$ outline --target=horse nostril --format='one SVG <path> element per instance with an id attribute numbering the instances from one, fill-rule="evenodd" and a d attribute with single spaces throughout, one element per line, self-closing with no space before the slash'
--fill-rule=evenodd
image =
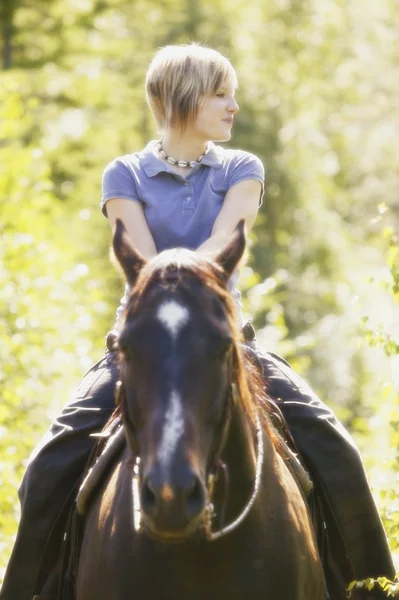
<path id="1" fill-rule="evenodd" d="M 197 477 L 191 482 L 190 486 L 187 486 L 185 491 L 186 499 L 186 508 L 187 516 L 191 519 L 195 517 L 204 509 L 205 501 L 205 496 L 199 479 Z"/>
<path id="2" fill-rule="evenodd" d="M 153 513 L 156 507 L 156 495 L 151 487 L 151 483 L 148 477 L 143 484 L 141 494 L 141 504 L 144 511 L 148 514 Z"/>
<path id="3" fill-rule="evenodd" d="M 156 518 L 163 519 L 181 519 L 191 521 L 200 515 L 204 509 L 205 505 L 205 495 L 201 481 L 193 472 L 186 472 L 179 483 L 165 481 L 155 472 L 149 474 L 144 478 L 141 489 L 140 497 L 142 510 L 151 520 Z"/>

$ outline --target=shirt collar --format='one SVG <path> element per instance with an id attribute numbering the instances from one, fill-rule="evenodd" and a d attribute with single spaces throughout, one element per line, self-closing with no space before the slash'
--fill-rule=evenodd
<path id="1" fill-rule="evenodd" d="M 158 140 L 152 140 L 147 145 L 139 154 L 140 162 L 147 176 L 151 177 L 155 176 L 161 172 L 169 172 L 166 166 L 157 156 L 153 150 Z M 200 164 L 212 167 L 216 169 L 221 168 L 223 161 L 223 148 L 216 146 L 212 142 L 208 142 L 208 149 Z"/>
<path id="2" fill-rule="evenodd" d="M 222 167 L 223 161 L 223 147 L 217 146 L 212 142 L 208 142 L 208 146 L 207 151 L 201 162 L 203 164 L 217 169 Z"/>

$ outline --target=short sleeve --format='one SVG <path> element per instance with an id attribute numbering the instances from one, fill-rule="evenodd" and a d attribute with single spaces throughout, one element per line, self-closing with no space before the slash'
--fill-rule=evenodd
<path id="1" fill-rule="evenodd" d="M 261 191 L 259 201 L 259 206 L 261 206 L 263 200 L 265 175 L 264 167 L 260 159 L 253 154 L 242 151 L 235 156 L 228 179 L 228 189 L 242 181 L 249 180 L 258 180 L 261 184 Z"/>
<path id="2" fill-rule="evenodd" d="M 102 178 L 102 192 L 101 209 L 104 215 L 107 216 L 106 205 L 105 207 L 107 201 L 114 198 L 124 198 L 139 202 L 136 184 L 134 179 L 133 174 L 120 158 L 116 158 L 112 162 L 108 164 L 104 170 Z"/>

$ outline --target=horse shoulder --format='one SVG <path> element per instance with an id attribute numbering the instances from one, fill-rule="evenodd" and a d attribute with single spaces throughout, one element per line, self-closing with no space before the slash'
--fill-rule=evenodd
<path id="1" fill-rule="evenodd" d="M 108 597 L 104 588 L 107 578 L 100 575 L 108 570 L 115 559 L 111 542 L 121 522 L 120 517 L 124 507 L 126 514 L 126 519 L 122 519 L 122 523 L 129 526 L 131 512 L 129 498 L 124 498 L 131 488 L 127 483 L 127 479 L 131 477 L 132 471 L 127 451 L 125 451 L 115 462 L 108 476 L 99 487 L 89 508 L 85 520 L 84 533 L 79 563 L 76 600 L 97 600 L 101 597 L 111 598 L 111 591 Z"/>
<path id="2" fill-rule="evenodd" d="M 281 508 L 285 514 L 285 519 L 288 526 L 286 534 L 289 538 L 288 551 L 296 558 L 297 570 L 297 589 L 304 589 L 303 598 L 323 598 L 324 576 L 317 545 L 316 538 L 308 506 L 303 494 L 290 470 L 281 456 L 276 453 L 276 469 L 279 482 Z"/>

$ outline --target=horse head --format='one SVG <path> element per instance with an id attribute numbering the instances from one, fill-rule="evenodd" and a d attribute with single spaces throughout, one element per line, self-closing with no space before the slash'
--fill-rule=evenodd
<path id="1" fill-rule="evenodd" d="M 120 220 L 116 228 L 113 243 L 115 255 L 131 287 L 131 292 L 119 341 L 123 395 L 122 407 L 127 437 L 133 456 L 140 455 L 140 502 L 144 523 L 152 535 L 165 539 L 181 539 L 196 531 L 201 523 L 207 506 L 209 476 L 214 471 L 224 443 L 229 419 L 233 374 L 239 369 L 240 355 L 238 343 L 240 334 L 236 324 L 234 303 L 226 285 L 243 254 L 245 247 L 244 221 L 240 222 L 228 243 L 212 261 L 194 252 L 184 249 L 167 250 L 147 262 L 132 246 Z M 242 376 L 237 383 L 240 388 L 244 385 Z"/>

